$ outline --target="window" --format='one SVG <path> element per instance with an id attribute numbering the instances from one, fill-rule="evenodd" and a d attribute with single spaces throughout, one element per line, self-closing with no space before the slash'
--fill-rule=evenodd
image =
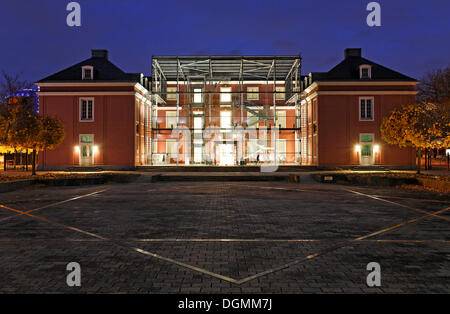
<path id="1" fill-rule="evenodd" d="M 247 99 L 250 100 L 259 100 L 259 88 L 257 87 L 247 87 Z"/>
<path id="2" fill-rule="evenodd" d="M 93 80 L 93 67 L 91 66 L 83 66 L 82 69 L 82 80 Z"/>
<path id="3" fill-rule="evenodd" d="M 374 109 L 373 110 L 374 105 L 374 101 L 373 97 L 368 97 L 370 98 L 360 98 L 360 120 L 373 120 L 374 118 L 374 113 L 373 115 Z"/>
<path id="4" fill-rule="evenodd" d="M 285 98 L 285 87 L 283 86 L 279 86 L 275 88 L 276 92 L 276 100 L 284 100 Z"/>
<path id="5" fill-rule="evenodd" d="M 168 87 L 167 90 L 167 100 L 176 100 L 177 98 L 177 88 L 175 87 Z"/>
<path id="6" fill-rule="evenodd" d="M 176 112 L 177 111 L 166 111 L 166 128 L 172 128 L 177 125 Z"/>
<path id="7" fill-rule="evenodd" d="M 94 121 L 94 109 L 93 111 L 94 103 L 93 105 L 94 99 L 92 98 L 81 98 L 80 101 L 80 121 Z"/>
<path id="8" fill-rule="evenodd" d="M 80 135 L 80 143 L 93 143 L 93 136 L 91 135 Z"/>
<path id="9" fill-rule="evenodd" d="M 254 124 L 257 128 L 258 125 L 259 116 L 258 118 L 258 116 L 249 111 L 247 111 L 247 125 L 249 126 L 253 126 Z"/>
<path id="10" fill-rule="evenodd" d="M 277 127 L 282 128 L 286 128 L 286 111 L 277 111 L 276 114 L 277 114 L 276 125 Z"/>
<path id="11" fill-rule="evenodd" d="M 194 103 L 202 103 L 202 89 L 196 89 L 198 88 L 194 89 Z"/>
<path id="12" fill-rule="evenodd" d="M 227 129 L 231 128 L 231 111 L 221 111 L 220 114 L 220 127 L 223 128 Z M 231 130 L 225 130 L 227 132 Z"/>
<path id="13" fill-rule="evenodd" d="M 286 139 L 278 139 L 277 142 L 277 148 L 278 160 L 283 162 L 286 161 Z"/>
<path id="14" fill-rule="evenodd" d="M 166 139 L 166 152 L 169 158 L 173 158 L 174 159 L 178 157 L 178 148 L 177 141 L 172 139 L 168 139 L 167 141 Z"/>
<path id="15" fill-rule="evenodd" d="M 219 90 L 221 91 L 220 96 L 220 102 L 223 103 L 227 103 L 231 102 L 232 99 L 231 94 L 231 87 L 223 87 Z"/>
<path id="16" fill-rule="evenodd" d="M 371 77 L 371 66 L 369 65 L 361 65 L 360 68 L 360 79 L 370 79 Z"/>
<path id="17" fill-rule="evenodd" d="M 247 153 L 248 157 L 251 162 L 255 162 L 257 160 L 258 150 L 258 140 L 256 139 L 249 139 L 247 143 Z"/>

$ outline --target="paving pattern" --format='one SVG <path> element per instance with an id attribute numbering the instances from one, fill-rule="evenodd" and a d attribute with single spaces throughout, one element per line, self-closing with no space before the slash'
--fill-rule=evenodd
<path id="1" fill-rule="evenodd" d="M 53 293 L 57 292 L 120 293 L 437 293 L 450 293 L 450 199 L 447 195 L 398 189 L 390 189 L 318 184 L 304 178 L 301 184 L 282 182 L 162 182 L 150 183 L 145 177 L 136 183 L 74 187 L 41 187 L 0 194 L 0 292 Z M 367 287 L 366 282 L 368 262 L 378 262 L 383 270 L 381 287 Z M 66 283 L 68 262 L 78 262 L 81 266 L 81 287 L 68 287 Z"/>

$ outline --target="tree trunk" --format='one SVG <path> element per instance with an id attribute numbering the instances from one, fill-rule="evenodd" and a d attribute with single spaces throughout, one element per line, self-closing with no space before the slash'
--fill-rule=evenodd
<path id="1" fill-rule="evenodd" d="M 431 149 L 430 148 L 428 160 L 429 162 L 428 170 L 431 170 L 432 168 L 432 157 L 433 153 Z"/>
<path id="2" fill-rule="evenodd" d="M 425 149 L 424 154 L 424 170 L 428 170 L 428 166 L 427 157 L 428 153 L 427 155 L 427 149 Z"/>
<path id="3" fill-rule="evenodd" d="M 28 149 L 26 149 L 26 154 L 25 163 L 26 171 L 28 171 Z"/>
<path id="4" fill-rule="evenodd" d="M 421 172 L 421 149 L 419 148 L 417 148 L 417 174 L 420 174 Z"/>
<path id="5" fill-rule="evenodd" d="M 36 175 L 36 151 L 37 150 L 33 149 L 32 154 L 32 175 Z"/>
<path id="6" fill-rule="evenodd" d="M 6 164 L 7 166 L 7 154 L 5 153 L 3 154 L 4 158 L 4 166 L 3 164 L 4 168 L 5 173 L 7 169 L 7 168 Z"/>

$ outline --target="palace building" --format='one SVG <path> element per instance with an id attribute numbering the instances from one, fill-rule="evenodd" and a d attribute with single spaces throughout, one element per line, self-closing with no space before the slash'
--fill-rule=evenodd
<path id="1" fill-rule="evenodd" d="M 184 166 L 188 165 L 221 166 L 279 165 L 294 166 L 304 165 L 328 167 L 361 165 L 365 166 L 378 165 L 401 167 L 413 167 L 415 163 L 414 150 L 388 145 L 382 141 L 379 129 L 382 120 L 392 109 L 414 101 L 416 80 L 363 58 L 360 49 L 345 49 L 345 59 L 328 72 L 301 75 L 302 60 L 300 56 L 152 56 L 152 77 L 124 72 L 109 60 L 107 50 L 93 50 L 90 58 L 37 82 L 39 89 L 40 113 L 54 116 L 62 120 L 66 127 L 66 139 L 56 150 L 40 152 L 39 169 L 64 169 L 76 167 L 95 167 L 105 169 L 132 169 L 138 166 Z"/>

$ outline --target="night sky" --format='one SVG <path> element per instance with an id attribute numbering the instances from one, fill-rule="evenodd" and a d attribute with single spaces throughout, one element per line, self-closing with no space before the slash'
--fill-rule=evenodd
<path id="1" fill-rule="evenodd" d="M 389 0 L 379 1 L 382 10 L 381 27 L 369 27 L 366 23 L 366 7 L 370 0 L 297 0 L 293 1 L 253 0 L 223 1 L 177 0 L 79 0 L 82 10 L 82 27 L 67 27 L 66 22 L 68 0 L 0 0 L 0 37 L 2 41 L 0 52 L 0 69 L 12 74 L 21 73 L 24 79 L 35 81 L 90 57 L 90 48 L 108 49 L 113 63 L 130 73 L 141 72 L 150 75 L 150 60 L 152 55 L 303 55 L 303 75 L 313 71 L 327 71 L 343 59 L 344 49 L 348 47 L 362 47 L 364 57 L 418 79 L 429 70 L 450 65 L 450 0 Z"/>

